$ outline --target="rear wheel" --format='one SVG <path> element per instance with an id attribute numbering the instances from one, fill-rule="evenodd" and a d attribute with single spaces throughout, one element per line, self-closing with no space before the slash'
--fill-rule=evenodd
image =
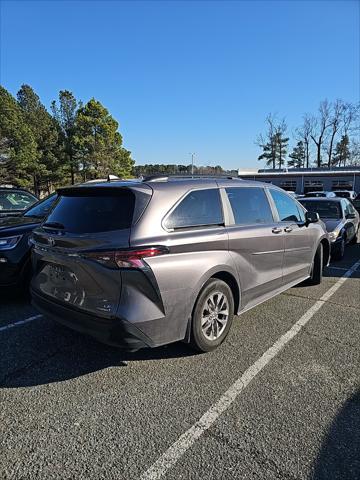
<path id="1" fill-rule="evenodd" d="M 192 317 L 191 340 L 191 345 L 199 351 L 206 352 L 213 350 L 223 342 L 228 334 L 232 323 L 234 312 L 234 301 L 230 286 L 221 280 L 211 278 L 204 286 L 199 295 L 194 308 Z"/>
<path id="2" fill-rule="evenodd" d="M 311 271 L 311 275 L 307 282 L 310 285 L 317 285 L 321 283 L 322 282 L 323 270 L 323 245 L 320 243 L 315 254 Z"/>

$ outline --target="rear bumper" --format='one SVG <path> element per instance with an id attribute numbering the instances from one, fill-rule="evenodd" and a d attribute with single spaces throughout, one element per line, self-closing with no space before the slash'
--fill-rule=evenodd
<path id="1" fill-rule="evenodd" d="M 148 337 L 134 325 L 121 318 L 113 318 L 109 319 L 95 316 L 87 313 L 81 312 L 73 308 L 69 308 L 49 300 L 33 291 L 31 291 L 32 299 L 32 303 L 37 310 L 53 320 L 81 333 L 88 335 L 103 343 L 133 351 L 146 347 L 151 347 L 155 346 L 150 338 Z"/>

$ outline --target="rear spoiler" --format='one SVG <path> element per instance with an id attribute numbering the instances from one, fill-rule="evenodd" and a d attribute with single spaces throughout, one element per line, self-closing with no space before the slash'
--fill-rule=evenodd
<path id="1" fill-rule="evenodd" d="M 139 189 L 136 187 L 141 187 L 141 191 L 145 193 L 151 193 L 153 189 L 141 183 L 129 182 L 113 182 L 109 183 L 105 182 L 97 183 L 74 185 L 76 186 L 61 187 L 56 190 L 58 195 L 65 196 L 77 196 L 88 195 L 90 196 L 103 195 L 104 193 L 113 195 L 116 194 L 120 195 L 126 191 L 132 190 L 133 191 Z"/>

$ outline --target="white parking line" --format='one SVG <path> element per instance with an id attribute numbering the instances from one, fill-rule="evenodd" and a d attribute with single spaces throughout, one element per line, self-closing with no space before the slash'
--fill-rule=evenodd
<path id="1" fill-rule="evenodd" d="M 331 269 L 333 269 L 338 270 L 345 271 L 349 270 L 345 267 L 342 267 L 332 266 L 331 265 L 326 268 Z"/>
<path id="2" fill-rule="evenodd" d="M 0 327 L 0 332 L 10 329 L 15 327 L 20 326 L 35 320 L 43 316 L 40 314 L 37 315 L 33 316 L 23 320 L 16 322 L 3 326 Z"/>
<path id="3" fill-rule="evenodd" d="M 360 259 L 349 269 L 344 274 L 332 287 L 328 289 L 324 295 L 283 335 L 251 366 L 247 369 L 243 375 L 235 381 L 216 403 L 211 406 L 198 421 L 177 439 L 159 458 L 150 468 L 141 475 L 140 480 L 158 480 L 171 468 L 200 437 L 205 431 L 211 427 L 221 414 L 225 412 L 234 401 L 245 388 L 268 363 L 281 352 L 284 348 L 301 330 L 330 297 L 334 294 L 355 271 L 360 264 Z"/>

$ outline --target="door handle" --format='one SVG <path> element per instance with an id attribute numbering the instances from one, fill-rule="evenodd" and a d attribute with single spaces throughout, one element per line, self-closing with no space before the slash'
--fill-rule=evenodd
<path id="1" fill-rule="evenodd" d="M 282 229 L 278 227 L 274 227 L 272 230 L 272 233 L 277 234 L 282 232 Z"/>
<path id="2" fill-rule="evenodd" d="M 284 228 L 284 231 L 288 233 L 292 232 L 293 228 L 292 230 L 292 227 L 288 226 L 289 227 Z"/>

